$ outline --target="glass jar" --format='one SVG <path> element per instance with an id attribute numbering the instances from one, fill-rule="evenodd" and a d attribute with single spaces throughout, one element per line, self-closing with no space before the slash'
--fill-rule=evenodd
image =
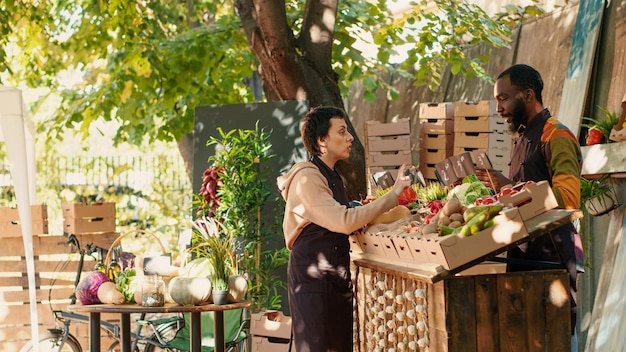
<path id="1" fill-rule="evenodd" d="M 164 282 L 162 278 L 158 275 L 150 275 L 144 277 L 142 284 L 142 306 L 149 307 L 160 307 L 164 305 L 165 301 L 166 287 Z"/>

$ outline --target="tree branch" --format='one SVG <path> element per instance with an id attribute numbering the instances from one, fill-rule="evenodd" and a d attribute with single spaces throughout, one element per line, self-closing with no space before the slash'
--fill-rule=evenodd
<path id="1" fill-rule="evenodd" d="M 328 71 L 331 67 L 332 51 L 334 31 L 337 13 L 338 0 L 307 0 L 305 8 L 302 30 L 298 39 L 300 46 L 303 50 L 303 55 L 318 65 L 317 69 L 325 75 L 329 73 Z"/>

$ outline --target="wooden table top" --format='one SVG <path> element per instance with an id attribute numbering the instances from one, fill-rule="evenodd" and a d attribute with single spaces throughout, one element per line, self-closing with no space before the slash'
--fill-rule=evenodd
<path id="1" fill-rule="evenodd" d="M 226 304 L 224 305 L 218 305 L 207 303 L 194 306 L 184 306 L 173 303 L 167 303 L 161 307 L 145 307 L 141 305 L 132 303 L 122 304 L 101 304 L 83 305 L 77 304 L 68 306 L 68 310 L 72 311 L 83 312 L 110 313 L 189 313 L 215 311 L 222 311 L 246 308 L 250 306 L 250 302 L 246 301 Z"/>

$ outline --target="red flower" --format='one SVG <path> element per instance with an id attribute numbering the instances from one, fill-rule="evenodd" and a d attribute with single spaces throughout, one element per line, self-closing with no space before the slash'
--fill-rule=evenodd
<path id="1" fill-rule="evenodd" d="M 604 136 L 601 130 L 594 127 L 590 129 L 589 130 L 588 135 L 586 140 L 586 144 L 589 145 L 594 145 L 600 143 L 604 138 Z"/>

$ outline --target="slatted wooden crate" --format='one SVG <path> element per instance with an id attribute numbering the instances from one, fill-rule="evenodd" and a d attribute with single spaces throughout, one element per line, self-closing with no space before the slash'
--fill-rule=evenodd
<path id="1" fill-rule="evenodd" d="M 62 208 L 64 221 L 64 233 L 78 234 L 87 233 L 98 233 L 115 232 L 116 228 L 115 219 L 116 214 L 115 203 L 109 202 L 92 204 L 74 203 L 66 203 L 62 204 Z"/>
<path id="2" fill-rule="evenodd" d="M 18 350 L 31 339 L 30 311 L 27 270 L 24 246 L 22 237 L 11 237 L 2 239 L 3 244 L 0 248 L 0 296 L 2 300 L 0 307 L 0 352 L 13 352 Z M 67 240 L 67 236 L 52 235 L 38 235 L 33 237 L 33 250 L 35 261 L 35 271 L 37 306 L 38 317 L 40 326 L 39 333 L 44 333 L 49 328 L 53 328 L 55 324 L 51 309 L 62 310 L 69 304 L 78 265 L 79 255 L 70 253 L 70 247 L 63 245 Z M 119 234 L 114 233 L 76 235 L 82 247 L 89 243 L 105 248 L 109 247 Z M 88 324 L 72 324 L 71 333 L 78 338 L 82 346 L 87 348 L 89 331 Z M 83 272 L 91 271 L 95 263 L 90 257 L 86 257 Z M 113 322 L 119 320 L 118 315 L 107 315 L 102 318 Z M 103 335 L 103 346 L 108 346 L 113 341 Z"/>
<path id="3" fill-rule="evenodd" d="M 0 207 L 0 237 L 18 237 L 22 235 L 22 228 L 19 216 L 19 212 L 17 208 L 9 207 Z M 47 206 L 44 204 L 40 204 L 36 205 L 31 205 L 31 212 L 32 230 L 34 235 L 44 234 L 48 234 L 48 223 Z"/>

